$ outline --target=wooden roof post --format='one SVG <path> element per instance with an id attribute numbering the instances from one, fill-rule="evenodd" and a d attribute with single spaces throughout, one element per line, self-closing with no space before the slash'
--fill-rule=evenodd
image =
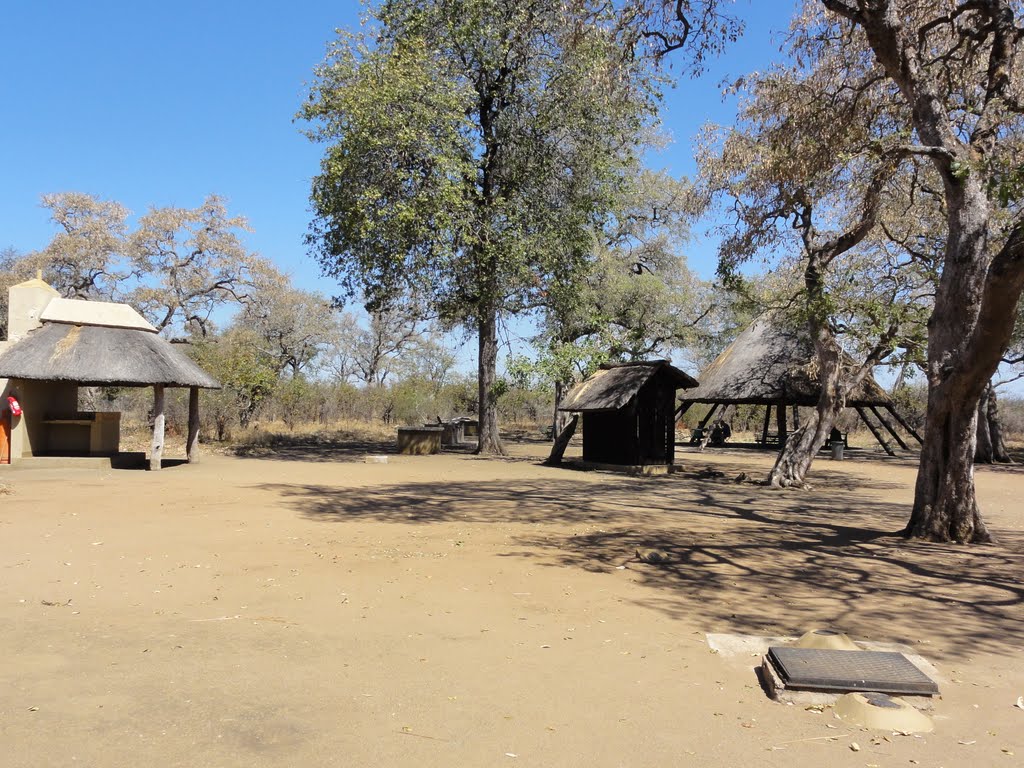
<path id="1" fill-rule="evenodd" d="M 189 394 L 188 434 L 186 452 L 188 463 L 198 463 L 200 459 L 199 452 L 199 432 L 200 428 L 199 405 L 199 387 L 191 387 Z"/>
<path id="2" fill-rule="evenodd" d="M 768 443 L 768 436 L 772 412 L 772 407 L 770 403 L 765 406 L 765 417 L 763 426 L 761 444 L 766 447 Z"/>
<path id="3" fill-rule="evenodd" d="M 779 441 L 780 447 L 785 446 L 788 438 L 787 420 L 786 407 L 784 402 L 780 401 L 777 406 L 777 421 Z"/>
<path id="4" fill-rule="evenodd" d="M 149 468 L 155 470 L 161 470 L 165 433 L 165 387 L 158 383 L 154 388 L 154 419 Z"/>

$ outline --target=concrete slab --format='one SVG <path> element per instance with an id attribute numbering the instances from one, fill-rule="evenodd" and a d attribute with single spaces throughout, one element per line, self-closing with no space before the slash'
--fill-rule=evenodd
<path id="1" fill-rule="evenodd" d="M 577 459 L 566 459 L 561 462 L 560 466 L 564 468 L 583 470 L 613 472 L 636 476 L 658 476 L 676 473 L 683 471 L 682 466 L 677 464 L 669 465 L 662 464 L 646 465 L 623 465 L 585 461 Z"/>
<path id="2" fill-rule="evenodd" d="M 839 694 L 787 690 L 783 682 L 765 660 L 769 647 L 777 645 L 795 645 L 800 639 L 794 636 L 765 636 L 719 633 L 707 633 L 705 637 L 710 650 L 725 658 L 737 658 L 756 659 L 762 684 L 769 695 L 781 702 L 804 706 L 832 706 L 839 698 Z M 934 665 L 907 645 L 898 643 L 866 641 L 854 641 L 857 649 L 901 653 L 917 667 L 940 685 L 947 682 Z M 903 699 L 917 708 L 926 711 L 933 707 L 932 699 L 942 697 L 904 696 Z"/>
<path id="3" fill-rule="evenodd" d="M 788 689 L 775 670 L 773 666 L 765 655 L 758 670 L 760 681 L 769 697 L 781 703 L 806 707 L 815 706 L 825 707 L 835 705 L 846 693 L 833 693 L 818 691 L 805 691 Z M 931 711 L 934 707 L 934 699 L 941 699 L 941 696 L 922 696 L 908 695 L 900 698 L 908 704 L 922 711 Z"/>
<path id="4" fill-rule="evenodd" d="M 0 475 L 7 473 L 37 469 L 130 469 L 145 466 L 146 454 L 142 452 L 124 452 L 111 456 L 41 456 L 23 457 L 14 463 L 0 466 Z"/>

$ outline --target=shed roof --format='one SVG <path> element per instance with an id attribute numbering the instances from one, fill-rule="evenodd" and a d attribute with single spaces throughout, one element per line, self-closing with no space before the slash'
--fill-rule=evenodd
<path id="1" fill-rule="evenodd" d="M 33 330 L 0 353 L 0 378 L 16 378 L 34 380 L 65 381 L 94 386 L 138 386 L 159 384 L 175 387 L 196 387 L 218 389 L 221 385 L 185 354 L 155 333 L 144 330 L 96 325 L 76 325 L 59 322 L 47 322 L 41 327 Z"/>
<path id="2" fill-rule="evenodd" d="M 134 308 L 127 304 L 96 301 L 86 301 L 55 297 L 49 301 L 40 316 L 41 322 L 51 322 L 84 325 L 134 329 L 156 333 L 157 329 L 142 317 Z"/>
<path id="3" fill-rule="evenodd" d="M 563 411 L 582 412 L 612 411 L 622 409 L 635 397 L 642 387 L 656 375 L 667 376 L 675 389 L 696 387 L 698 383 L 694 378 L 663 360 L 615 364 L 605 364 L 597 371 L 570 391 L 558 409 Z"/>
<path id="4" fill-rule="evenodd" d="M 817 403 L 820 393 L 817 360 L 812 343 L 806 331 L 788 328 L 769 313 L 759 317 L 724 350 L 701 375 L 699 387 L 685 392 L 682 402 L 767 404 L 774 403 L 813 405 Z M 870 375 L 846 399 L 850 406 L 891 405 L 891 399 Z M 844 363 L 853 365 L 853 360 L 844 354 Z"/>

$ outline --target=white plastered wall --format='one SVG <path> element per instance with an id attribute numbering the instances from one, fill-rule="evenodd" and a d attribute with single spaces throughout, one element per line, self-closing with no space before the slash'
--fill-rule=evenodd
<path id="1" fill-rule="evenodd" d="M 74 398 L 70 402 L 77 403 L 77 385 L 18 380 L 0 379 L 0 408 L 10 420 L 11 427 L 10 444 L 11 462 L 46 450 L 45 433 L 42 422 L 48 412 L 61 405 L 68 396 Z M 60 296 L 53 288 L 40 279 L 34 279 L 10 287 L 8 291 L 8 340 L 0 343 L 0 352 L 17 341 L 30 331 L 41 326 L 41 315 L 51 301 Z M 23 416 L 14 416 L 9 413 L 8 396 L 14 396 L 23 408 Z"/>

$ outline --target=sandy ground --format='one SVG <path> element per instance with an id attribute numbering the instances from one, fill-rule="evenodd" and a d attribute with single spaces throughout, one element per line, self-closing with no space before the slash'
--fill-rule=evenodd
<path id="1" fill-rule="evenodd" d="M 813 491 L 775 491 L 733 480 L 740 471 L 761 477 L 771 457 L 753 452 L 681 453 L 686 473 L 658 479 L 539 467 L 544 446 L 521 444 L 507 461 L 460 455 L 390 458 L 389 465 L 362 464 L 364 449 L 290 449 L 270 458 L 204 457 L 203 463 L 160 471 L 18 470 L 0 473 L 14 493 L 0 496 L 0 760 L 3 766 L 764 766 L 1013 766 L 1024 758 L 1024 710 L 1012 706 L 1024 692 L 1024 470 L 978 470 L 979 493 L 998 545 L 976 548 L 911 544 L 891 534 L 905 523 L 915 474 L 911 460 L 820 462 L 813 470 Z M 705 633 L 798 634 L 817 625 L 841 628 L 857 639 L 905 643 L 934 663 L 942 679 L 935 733 L 916 737 L 852 729 L 831 715 L 767 700 L 753 671 L 760 659 L 711 653 Z M 642 545 L 664 549 L 672 561 L 658 567 L 632 559 Z"/>

